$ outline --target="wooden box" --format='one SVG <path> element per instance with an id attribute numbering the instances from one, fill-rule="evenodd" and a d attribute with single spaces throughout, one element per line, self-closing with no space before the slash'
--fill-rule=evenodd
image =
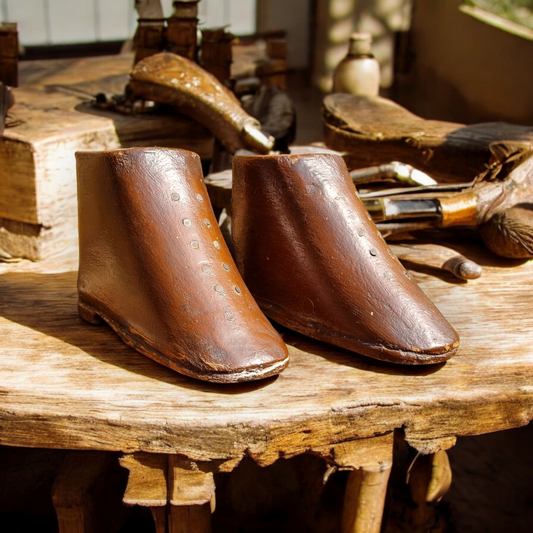
<path id="1" fill-rule="evenodd" d="M 42 259 L 77 245 L 77 221 L 75 152 L 79 150 L 100 150 L 137 146 L 160 146 L 185 148 L 199 153 L 202 158 L 209 158 L 212 150 L 212 136 L 202 127 L 184 116 L 130 115 L 95 109 L 90 102 L 96 93 L 119 93 L 123 91 L 132 63 L 131 54 L 105 57 L 44 61 L 20 62 L 19 88 L 14 90 L 16 104 L 10 111 L 3 136 L 0 140 L 0 257 L 22 257 L 34 260 Z"/>

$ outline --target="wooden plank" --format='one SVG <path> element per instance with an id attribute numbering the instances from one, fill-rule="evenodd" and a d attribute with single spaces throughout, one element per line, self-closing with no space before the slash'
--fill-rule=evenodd
<path id="1" fill-rule="evenodd" d="M 30 146 L 13 139 L 6 138 L 0 145 L 0 161 L 13 161 L 10 165 L 4 164 L 0 166 L 0 187 L 5 193 L 0 196 L 0 216 L 11 218 L 12 213 L 20 213 L 20 217 L 31 223 L 37 223 L 38 219 L 37 210 L 37 200 L 34 154 Z"/>
<path id="2" fill-rule="evenodd" d="M 385 467 L 392 464 L 392 459 L 394 434 L 391 432 L 383 435 L 367 438 L 352 440 L 338 444 L 333 447 L 333 459 L 335 464 L 341 469 L 347 469 L 352 470 L 366 468 Z"/>
<path id="3" fill-rule="evenodd" d="M 129 471 L 128 481 L 122 501 L 127 505 L 137 505 L 150 508 L 154 522 L 156 533 L 168 533 L 168 508 L 167 504 L 168 498 L 167 478 L 168 474 L 168 456 L 163 454 L 136 453 L 122 456 L 119 460 L 121 466 Z"/>
<path id="4" fill-rule="evenodd" d="M 214 492 L 215 488 L 212 470 L 216 468 L 216 462 L 204 464 L 200 469 L 197 464 L 183 457 L 175 455 L 138 453 L 124 456 L 120 459 L 120 465 L 129 470 L 128 484 L 122 501 L 128 505 L 138 505 L 151 507 L 157 533 L 209 533 L 211 529 L 211 510 L 214 505 Z"/>
<path id="5" fill-rule="evenodd" d="M 0 186 L 5 193 L 0 200 L 0 216 L 19 221 L 50 226 L 61 213 L 57 208 L 57 201 L 71 205 L 76 192 L 74 151 L 79 150 L 97 150 L 131 146 L 158 145 L 184 148 L 198 151 L 204 157 L 208 156 L 212 139 L 205 129 L 184 117 L 161 116 L 146 116 L 136 117 L 94 109 L 86 101 L 91 95 L 107 88 L 121 90 L 127 82 L 127 74 L 117 76 L 117 70 L 126 72 L 131 65 L 131 57 L 110 58 L 107 69 L 107 57 L 98 61 L 93 58 L 60 63 L 53 62 L 41 71 L 42 62 L 34 62 L 21 71 L 21 88 L 14 93 L 17 103 L 13 110 L 13 119 L 21 122 L 15 127 L 6 129 L 4 138 L 0 143 Z M 76 97 L 74 91 L 85 92 L 85 98 Z M 31 83 L 29 89 L 25 81 L 28 77 Z M 111 80 L 99 81 L 110 76 Z M 49 88 L 57 89 L 51 93 Z"/>
<path id="6" fill-rule="evenodd" d="M 79 100 L 71 96 L 64 96 L 58 100 L 65 106 L 63 110 L 54 109 L 59 101 L 48 97 L 47 103 L 35 109 L 35 105 L 41 104 L 35 92 L 22 90 L 17 93 L 17 97 L 22 95 L 22 101 L 17 105 L 16 116 L 22 123 L 17 127 L 6 130 L 5 137 L 0 143 L 0 186 L 4 192 L 0 200 L 0 216 L 14 220 L 47 226 L 55 225 L 58 221 L 76 214 L 76 192 L 75 151 L 111 149 L 120 147 L 120 141 L 112 121 L 74 111 L 74 106 L 79 104 Z M 70 104 L 72 111 L 67 108 Z"/>
<path id="7" fill-rule="evenodd" d="M 458 354 L 444 365 L 433 367 L 402 367 L 371 360 L 285 330 L 281 332 L 291 355 L 291 365 L 278 378 L 262 382 L 224 386 L 193 381 L 159 365 L 124 345 L 109 328 L 86 325 L 77 315 L 75 258 L 64 257 L 36 264 L 0 265 L 0 391 L 0 444 L 16 446 L 179 453 L 195 461 L 238 461 L 246 454 L 262 465 L 310 451 L 329 458 L 331 445 L 387 433 L 403 427 L 408 442 L 429 454 L 452 445 L 456 436 L 482 434 L 527 424 L 533 417 L 533 262 L 521 263 L 496 258 L 470 240 L 456 249 L 484 267 L 483 277 L 467 283 L 452 283 L 423 272 L 411 274 L 460 334 L 462 343 Z"/>
<path id="8" fill-rule="evenodd" d="M 214 505 L 215 484 L 214 483 L 213 471 L 215 468 L 215 463 L 207 463 L 199 466 L 198 464 L 184 457 L 176 455 L 169 455 L 169 472 L 168 476 L 169 490 L 169 503 L 174 506 L 198 506 L 207 503 Z"/>
<path id="9" fill-rule="evenodd" d="M 128 484 L 122 501 L 127 505 L 137 505 L 145 507 L 165 507 L 167 503 L 167 494 L 168 456 L 161 454 L 136 453 L 124 456 L 120 458 L 120 465 L 129 471 Z"/>

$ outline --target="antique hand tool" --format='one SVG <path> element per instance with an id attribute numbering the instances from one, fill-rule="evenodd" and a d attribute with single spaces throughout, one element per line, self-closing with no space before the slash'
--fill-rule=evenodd
<path id="1" fill-rule="evenodd" d="M 183 57 L 169 53 L 160 53 L 146 58 L 135 65 L 130 77 L 129 88 L 134 97 L 169 105 L 175 107 L 178 111 L 188 115 L 209 129 L 227 150 L 232 154 L 241 149 L 248 149 L 261 154 L 267 154 L 273 148 L 274 138 L 260 131 L 260 122 L 246 113 L 235 96 L 212 75 L 195 63 Z"/>
<path id="2" fill-rule="evenodd" d="M 397 232 L 410 231 L 431 227 L 476 226 L 488 248 L 498 255 L 511 258 L 533 258 L 533 158 L 530 152 L 523 151 L 507 158 L 505 162 L 497 164 L 482 174 L 471 184 L 450 185 L 400 189 L 361 194 L 361 198 L 378 227 L 385 235 Z"/>
<path id="3" fill-rule="evenodd" d="M 389 243 L 390 247 L 396 256 L 402 261 L 406 261 L 419 264 L 425 266 L 444 270 L 452 274 L 459 279 L 466 280 L 471 280 L 479 278 L 482 274 L 482 267 L 473 261 L 464 257 L 453 250 L 444 246 L 436 244 L 425 244 L 416 242 L 410 243 Z"/>
<path id="4" fill-rule="evenodd" d="M 354 183 L 357 185 L 379 181 L 398 181 L 410 185 L 428 186 L 438 184 L 435 180 L 425 173 L 407 164 L 397 161 L 371 167 L 358 169 L 350 171 L 350 175 Z"/>

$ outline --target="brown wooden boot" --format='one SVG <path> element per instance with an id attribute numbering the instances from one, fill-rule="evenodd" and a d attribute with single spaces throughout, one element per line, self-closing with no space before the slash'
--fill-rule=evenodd
<path id="1" fill-rule="evenodd" d="M 434 305 L 410 277 L 383 240 L 358 197 L 342 158 L 333 154 L 270 156 L 236 156 L 233 163 L 233 210 L 232 227 L 236 261 L 245 281 L 265 314 L 285 326 L 309 336 L 374 358 L 402 364 L 426 364 L 443 362 L 455 353 L 459 345 L 459 336 Z"/>
<path id="2" fill-rule="evenodd" d="M 77 152 L 80 254 L 78 285 L 79 311 L 82 317 L 93 324 L 103 320 L 111 326 L 125 343 L 158 362 L 183 374 L 207 381 L 225 383 L 255 380 L 278 374 L 288 365 L 288 351 L 280 337 L 261 312 L 242 280 L 220 233 L 203 181 L 199 155 L 184 150 L 137 148 L 104 152 Z"/>

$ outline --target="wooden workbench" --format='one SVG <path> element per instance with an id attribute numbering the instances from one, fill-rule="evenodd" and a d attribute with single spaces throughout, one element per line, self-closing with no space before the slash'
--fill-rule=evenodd
<path id="1" fill-rule="evenodd" d="M 426 455 L 453 446 L 457 436 L 481 434 L 526 425 L 533 417 L 533 264 L 502 261 L 474 244 L 461 250 L 484 266 L 484 275 L 478 280 L 462 283 L 450 277 L 414 272 L 413 276 L 461 335 L 461 349 L 447 364 L 427 367 L 401 367 L 368 359 L 285 330 L 280 331 L 289 348 L 292 364 L 279 377 L 249 384 L 215 385 L 189 379 L 161 366 L 127 347 L 108 327 L 93 327 L 80 320 L 76 308 L 76 258 L 73 252 L 38 263 L 24 262 L 0 267 L 0 445 L 125 452 L 124 465 L 134 472 L 145 467 L 151 472 L 172 470 L 177 478 L 196 464 L 193 493 L 175 489 L 170 499 L 177 509 L 204 507 L 213 495 L 212 472 L 230 471 L 247 455 L 264 467 L 281 458 L 311 452 L 342 468 L 349 468 L 364 476 L 379 476 L 385 487 L 392 459 L 393 431 L 402 429 L 408 443 Z M 376 514 L 366 521 L 374 525 L 363 530 L 353 515 L 349 531 L 378 531 L 385 491 L 379 492 Z M 132 485 L 124 500 L 154 507 L 154 494 L 145 497 Z M 364 512 L 351 500 L 352 515 Z M 156 457 L 156 466 L 146 466 L 146 457 Z M 167 504 L 165 491 L 156 505 Z"/>

